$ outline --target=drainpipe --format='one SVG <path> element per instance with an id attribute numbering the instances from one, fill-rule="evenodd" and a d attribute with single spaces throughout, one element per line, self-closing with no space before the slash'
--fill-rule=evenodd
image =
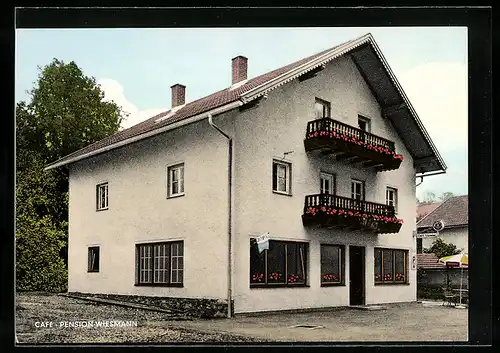
<path id="1" fill-rule="evenodd" d="M 227 317 L 230 318 L 232 317 L 231 305 L 232 299 L 232 169 L 233 141 L 231 137 L 229 136 L 213 123 L 212 116 L 209 112 L 208 117 L 208 121 L 211 127 L 215 129 L 221 134 L 228 140 L 228 270 L 227 277 L 228 281 L 227 294 Z"/>

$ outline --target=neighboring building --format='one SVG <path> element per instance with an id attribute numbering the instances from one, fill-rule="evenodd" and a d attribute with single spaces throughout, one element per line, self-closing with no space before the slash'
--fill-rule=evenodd
<path id="1" fill-rule="evenodd" d="M 438 270 L 438 269 L 442 270 L 446 269 L 446 265 L 444 263 L 440 262 L 439 263 L 439 259 L 436 254 L 432 253 L 418 253 L 417 256 L 417 268 L 427 269 Z"/>
<path id="2" fill-rule="evenodd" d="M 437 203 L 419 204 L 417 206 L 417 222 L 425 216 L 432 211 L 438 206 L 440 205 L 440 202 L 435 202 Z"/>
<path id="3" fill-rule="evenodd" d="M 233 300 L 235 313 L 273 310 L 416 301 L 416 271 L 408 263 L 415 250 L 415 176 L 447 168 L 372 37 L 369 34 L 252 79 L 247 79 L 247 58 L 240 56 L 232 60 L 232 86 L 191 103 L 185 103 L 185 86 L 172 85 L 172 109 L 75 152 L 51 164 L 48 169 L 69 164 L 69 291 Z M 269 249 L 260 253 L 255 237 L 269 232 Z"/>
<path id="4" fill-rule="evenodd" d="M 433 210 L 417 222 L 417 233 L 420 235 L 428 233 L 433 235 L 421 238 L 417 238 L 417 252 L 422 252 L 423 248 L 430 248 L 437 236 L 447 243 L 451 243 L 455 245 L 466 253 L 468 253 L 468 195 L 450 197 L 441 203 Z M 442 222 L 444 228 L 436 232 L 432 226 L 437 222 Z"/>

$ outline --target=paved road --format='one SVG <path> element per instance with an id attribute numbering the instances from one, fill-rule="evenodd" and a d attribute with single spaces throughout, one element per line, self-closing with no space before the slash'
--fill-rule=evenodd
<path id="1" fill-rule="evenodd" d="M 16 330 L 20 343 L 102 343 L 106 342 L 123 343 L 156 343 L 181 342 L 185 343 L 206 342 L 214 343 L 237 342 L 257 342 L 272 341 L 291 342 L 332 341 L 467 341 L 467 332 L 468 310 L 442 307 L 426 307 L 417 303 L 388 306 L 387 310 L 379 311 L 366 311 L 351 309 L 333 310 L 322 312 L 293 314 L 288 313 L 242 316 L 231 319 L 225 319 L 182 321 L 173 321 L 169 315 L 144 310 L 92 303 L 55 295 L 18 295 L 16 299 Z M 101 328 L 65 327 L 60 324 L 79 320 L 120 320 L 137 322 L 137 327 L 113 327 Z M 296 328 L 290 327 L 299 324 L 324 326 L 318 329 Z M 39 327 L 41 322 L 53 323 L 53 327 Z"/>
<path id="2" fill-rule="evenodd" d="M 252 337 L 277 340 L 285 342 L 296 341 L 422 341 L 468 341 L 468 310 L 451 308 L 439 306 L 435 307 L 426 307 L 418 303 L 403 304 L 388 306 L 386 310 L 374 311 L 368 311 L 349 309 L 323 312 L 292 314 L 270 314 L 203 321 L 181 322 L 181 326 L 243 335 Z M 323 328 L 311 329 L 290 327 L 303 324 L 323 326 Z"/>

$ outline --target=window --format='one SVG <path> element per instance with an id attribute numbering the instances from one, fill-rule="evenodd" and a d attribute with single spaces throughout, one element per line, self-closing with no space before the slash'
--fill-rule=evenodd
<path id="1" fill-rule="evenodd" d="M 387 187 L 386 192 L 386 204 L 394 207 L 395 212 L 397 212 L 397 189 L 389 187 Z"/>
<path id="2" fill-rule="evenodd" d="M 321 172 L 320 175 L 320 192 L 321 194 L 325 194 L 334 195 L 335 193 L 335 178 L 333 174 L 332 174 Z"/>
<path id="3" fill-rule="evenodd" d="M 184 164 L 179 164 L 177 165 L 168 167 L 168 172 L 167 170 L 168 178 L 167 182 L 168 186 L 168 197 L 180 196 L 184 195 Z"/>
<path id="4" fill-rule="evenodd" d="M 365 198 L 364 182 L 358 180 L 352 179 L 351 186 L 351 198 L 357 200 L 361 200 L 362 202 Z"/>
<path id="5" fill-rule="evenodd" d="M 330 117 L 330 103 L 321 99 L 317 98 L 316 97 L 315 104 L 315 110 L 316 118 L 318 119 Z"/>
<path id="6" fill-rule="evenodd" d="M 321 286 L 334 285 L 344 285 L 344 247 L 337 245 L 331 245 L 321 244 Z"/>
<path id="7" fill-rule="evenodd" d="M 291 165 L 292 164 L 275 160 L 273 162 L 273 191 L 286 194 L 291 194 Z"/>
<path id="8" fill-rule="evenodd" d="M 106 182 L 107 183 L 102 183 L 97 185 L 96 188 L 96 210 L 103 210 L 108 209 L 108 183 Z"/>
<path id="9" fill-rule="evenodd" d="M 136 249 L 137 267 L 137 285 L 159 285 L 182 286 L 183 282 L 183 273 L 184 269 L 183 262 L 183 241 L 169 242 L 137 245 Z"/>
<path id="10" fill-rule="evenodd" d="M 362 131 L 370 132 L 370 120 L 367 118 L 360 116 L 358 116 L 358 125 L 359 129 L 364 130 Z"/>
<path id="11" fill-rule="evenodd" d="M 417 253 L 422 253 L 423 251 L 423 245 L 422 238 L 417 238 L 416 241 L 417 245 L 416 249 L 417 247 Z"/>
<path id="12" fill-rule="evenodd" d="M 99 272 L 99 248 L 100 247 L 97 246 L 93 247 L 89 247 L 88 250 L 88 272 Z"/>
<path id="13" fill-rule="evenodd" d="M 255 239 L 251 239 L 250 244 L 250 286 L 253 287 L 274 285 L 281 286 L 306 285 L 307 267 L 307 256 L 308 244 L 300 242 L 290 242 L 269 240 L 269 249 L 260 253 L 256 244 Z"/>
<path id="14" fill-rule="evenodd" d="M 375 262 L 374 266 L 375 272 L 375 284 L 382 284 L 408 283 L 407 278 L 408 256 L 408 251 L 404 250 L 396 250 L 375 248 Z"/>

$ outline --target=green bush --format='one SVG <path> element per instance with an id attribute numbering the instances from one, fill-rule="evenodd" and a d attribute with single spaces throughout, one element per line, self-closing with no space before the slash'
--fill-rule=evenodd
<path id="1" fill-rule="evenodd" d="M 443 299 L 443 292 L 442 288 L 438 287 L 419 287 L 417 290 L 417 297 L 420 299 Z"/>
<path id="2" fill-rule="evenodd" d="M 40 219 L 32 218 L 28 220 L 18 214 L 16 225 L 16 289 L 19 291 L 34 291 L 65 292 L 67 289 L 67 269 L 63 260 L 60 256 L 60 250 L 64 245 L 65 232 L 57 229 L 50 221 L 48 217 Z"/>

